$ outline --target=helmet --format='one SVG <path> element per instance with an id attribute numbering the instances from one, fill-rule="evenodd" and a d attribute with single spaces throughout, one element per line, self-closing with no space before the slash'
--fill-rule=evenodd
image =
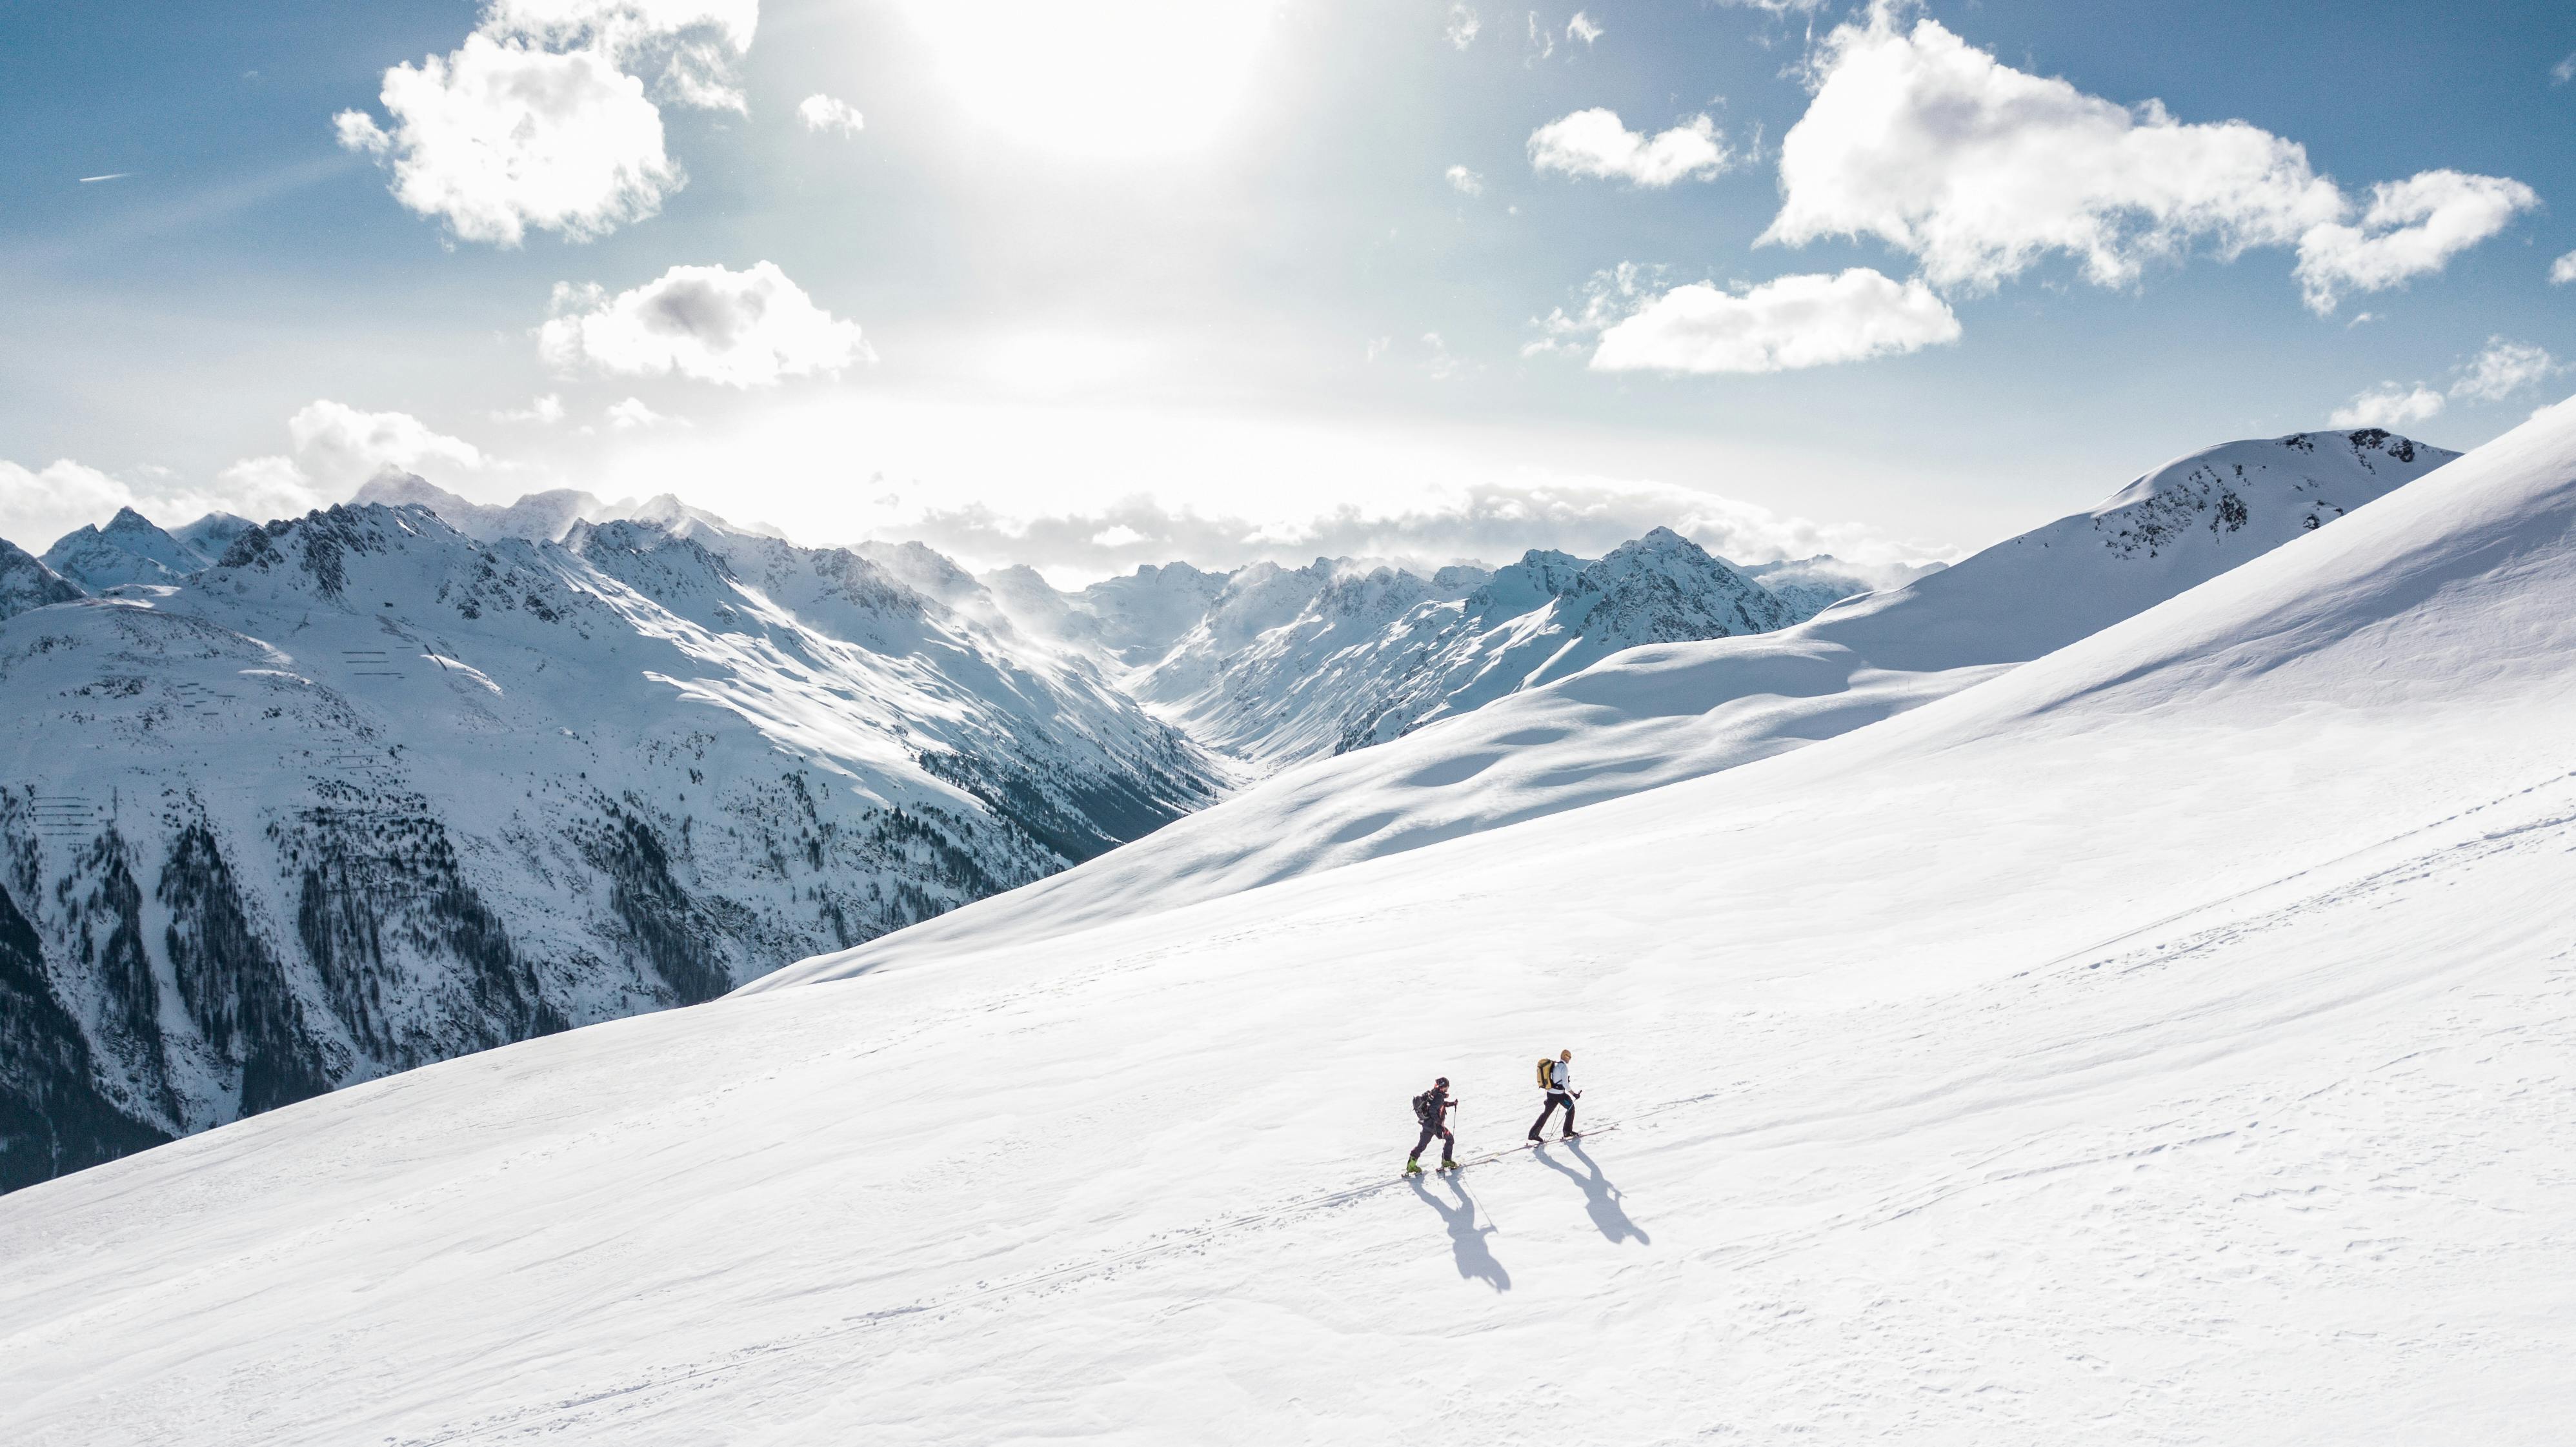
<path id="1" fill-rule="evenodd" d="M 1435 1079 L 1435 1085 L 1439 1087 L 1446 1087 L 1449 1083 L 1446 1076 Z"/>

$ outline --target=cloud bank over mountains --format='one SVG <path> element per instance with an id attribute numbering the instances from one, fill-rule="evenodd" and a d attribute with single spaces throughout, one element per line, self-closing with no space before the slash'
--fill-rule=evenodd
<path id="1" fill-rule="evenodd" d="M 1596 556 L 1663 525 L 1729 561 L 1749 565 L 1830 554 L 1859 569 L 1897 570 L 1950 557 L 1949 551 L 1907 545 L 1855 524 L 1822 524 L 1719 495 L 1641 480 L 1583 478 L 1500 481 L 1447 489 L 1430 498 L 1379 508 L 1345 505 L 1302 518 L 1281 519 L 1206 512 L 1142 496 L 1105 507 L 1050 513 L 1008 513 L 980 504 L 932 509 L 885 534 L 886 540 L 917 540 L 980 568 L 1019 561 L 1061 578 L 1085 580 L 1179 559 L 1215 569 L 1262 561 L 1298 564 L 1320 556 L 1384 559 L 1427 571 L 1457 561 L 1503 562 L 1538 547 Z"/>

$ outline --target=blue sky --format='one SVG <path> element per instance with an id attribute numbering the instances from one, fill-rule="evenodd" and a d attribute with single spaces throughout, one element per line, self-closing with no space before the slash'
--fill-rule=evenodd
<path id="1" fill-rule="evenodd" d="M 480 499 L 569 484 L 614 496 L 664 491 L 816 541 L 919 535 L 983 564 L 1025 557 L 1069 579 L 1151 560 L 1358 551 L 1494 558 L 1541 542 L 1594 550 L 1661 521 L 1744 560 L 1824 549 L 1890 560 L 1965 549 L 2087 503 L 2171 455 L 2219 441 L 2367 418 L 2459 448 L 2576 389 L 2576 284 L 2550 281 L 2576 236 L 2576 21 L 2566 6 L 2339 4 L 1933 4 L 1900 10 L 1609 0 L 1537 8 L 1408 0 L 844 0 L 550 0 L 327 6 L 268 3 L 0 9 L 0 255 L 0 534 L 31 547 L 126 500 L 173 524 L 210 505 L 264 513 L 339 499 L 375 467 L 398 464 Z M 538 80 L 573 98 L 498 180 L 458 143 Z"/>

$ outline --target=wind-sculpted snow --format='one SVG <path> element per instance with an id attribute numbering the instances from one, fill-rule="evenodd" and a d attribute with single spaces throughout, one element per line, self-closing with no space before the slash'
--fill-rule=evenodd
<path id="1" fill-rule="evenodd" d="M 2557 1224 L 2576 1163 L 2576 970 L 2576 791 L 2565 726 L 2576 699 L 2576 408 L 2561 413 L 2050 655 L 1890 720 L 1744 767 L 1179 909 L 1140 909 L 1032 948 L 1003 934 L 888 955 L 877 973 L 572 1031 L 340 1092 L 0 1199 L 0 1437 L 31 1442 L 1341 1441 L 2548 1442 L 2570 1416 L 2576 1240 Z M 1457 1177 L 1399 1181 L 1411 1093 L 1449 1076 L 1470 1155 L 1514 1145 L 1533 1113 L 1530 1060 L 1571 1047 L 1590 1139 L 1497 1157 Z"/>
<path id="2" fill-rule="evenodd" d="M 1292 768 L 1140 844 L 851 955 L 801 963 L 753 988 L 830 977 L 966 938 L 1038 940 L 1147 909 L 1168 909 L 1507 825 L 1727 769 L 1853 730 L 1946 696 L 2096 632 L 2311 531 L 2449 461 L 2455 454 L 2373 430 L 2231 443 L 2182 458 L 2131 483 L 2097 509 L 2058 520 L 1893 591 L 1852 598 L 1794 628 L 1712 641 L 1631 648 L 1562 680 L 1518 693 L 1379 747 Z"/>
<path id="3" fill-rule="evenodd" d="M 31 1013 L 0 1039 L 0 1186 L 13 1186 L 348 1083 L 592 1021 L 711 998 L 789 960 L 849 945 L 1083 860 L 1210 802 L 1218 779 L 1203 755 L 1076 659 L 1015 648 L 852 554 L 683 525 L 574 522 L 561 543 L 466 539 L 420 507 L 358 506 L 239 532 L 216 566 L 85 600 L 27 560 L 41 605 L 0 623 L 0 883 L 36 948 L 0 981 Z M 81 557 L 172 536 L 123 518 L 82 541 Z"/>

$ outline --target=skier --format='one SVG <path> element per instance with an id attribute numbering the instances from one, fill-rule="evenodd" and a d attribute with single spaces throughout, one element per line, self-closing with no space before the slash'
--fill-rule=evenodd
<path id="1" fill-rule="evenodd" d="M 1406 1174 L 1420 1174 L 1419 1157 L 1436 1136 L 1442 1143 L 1442 1158 L 1439 1169 L 1456 1169 L 1458 1164 L 1454 1158 L 1454 1135 L 1445 1123 L 1445 1115 L 1459 1104 L 1446 1095 L 1449 1083 L 1446 1077 L 1439 1077 L 1430 1090 L 1413 1098 L 1413 1106 L 1423 1131 L 1404 1168 Z"/>
<path id="2" fill-rule="evenodd" d="M 1534 1143 L 1542 1140 L 1541 1131 L 1559 1107 L 1565 1111 L 1563 1138 L 1572 1139 L 1580 1134 L 1575 1127 L 1575 1101 L 1581 1094 L 1571 1086 L 1571 1053 L 1570 1049 L 1561 1051 L 1556 1061 L 1541 1059 L 1538 1064 L 1538 1081 L 1545 1093 L 1545 1104 L 1540 1116 L 1530 1129 L 1528 1139 Z"/>

